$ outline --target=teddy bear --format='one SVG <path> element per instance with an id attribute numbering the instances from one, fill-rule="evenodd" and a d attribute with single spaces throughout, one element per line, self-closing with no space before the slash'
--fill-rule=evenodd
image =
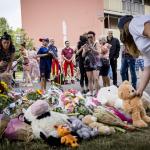
<path id="1" fill-rule="evenodd" d="M 36 100 L 24 113 L 24 121 L 32 126 L 34 136 L 36 137 L 34 138 L 40 139 L 42 134 L 42 137 L 47 137 L 43 139 L 45 139 L 52 135 L 52 136 L 57 138 L 57 134 L 55 132 L 56 130 L 54 126 L 57 125 L 68 124 L 70 123 L 66 120 L 68 119 L 67 115 L 58 113 L 56 112 L 50 111 L 49 103 L 44 100 Z"/>
<path id="2" fill-rule="evenodd" d="M 118 88 L 116 86 L 112 85 L 113 86 L 105 87 L 101 88 L 98 92 L 97 98 L 99 101 L 103 106 L 107 105 L 112 106 L 118 109 L 122 109 L 123 108 L 122 105 L 122 101 L 118 96 Z"/>
<path id="3" fill-rule="evenodd" d="M 91 115 L 89 115 L 85 116 L 83 119 L 82 117 L 82 122 L 88 126 L 94 129 L 94 128 L 98 129 L 99 135 L 109 135 L 115 133 L 115 129 L 113 127 L 109 127 L 101 123 L 97 122 L 97 118 Z"/>
<path id="4" fill-rule="evenodd" d="M 98 135 L 98 130 L 96 129 L 97 128 L 93 129 L 89 127 L 84 124 L 83 123 L 81 120 L 75 117 L 71 117 L 67 120 L 70 122 L 70 127 L 72 131 L 72 134 L 78 137 L 80 139 L 78 140 L 86 139 L 84 140 L 89 139 Z"/>
<path id="5" fill-rule="evenodd" d="M 122 112 L 123 108 L 123 101 L 120 97 L 119 99 L 118 92 L 118 88 L 116 86 L 112 85 L 113 86 L 105 87 L 101 88 L 98 93 L 97 98 L 102 105 L 104 106 L 106 105 L 116 107 L 114 108 L 121 110 Z M 142 96 L 141 99 L 143 102 L 145 110 L 146 109 L 150 109 L 150 95 L 144 91 Z M 130 114 L 125 114 L 128 115 Z"/>
<path id="6" fill-rule="evenodd" d="M 64 125 L 57 125 L 59 126 L 55 125 L 55 127 L 57 131 L 58 137 L 61 138 L 61 144 L 63 144 L 71 146 L 73 148 L 78 147 L 79 146 L 77 142 L 77 138 L 71 134 L 71 132 L 70 128 Z"/>
<path id="7" fill-rule="evenodd" d="M 136 127 L 143 128 L 141 127 L 146 127 L 149 125 L 146 123 L 150 123 L 150 117 L 146 115 L 146 112 L 143 106 L 143 103 L 140 97 L 136 96 L 136 92 L 135 90 L 129 82 L 130 81 L 125 81 L 119 86 L 118 91 L 119 96 L 123 101 L 123 105 L 124 111 L 131 114 L 133 122 L 133 125 Z"/>

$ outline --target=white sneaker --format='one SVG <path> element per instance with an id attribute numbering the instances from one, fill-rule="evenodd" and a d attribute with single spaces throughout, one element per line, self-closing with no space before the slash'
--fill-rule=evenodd
<path id="1" fill-rule="evenodd" d="M 90 90 L 86 95 L 89 96 L 93 96 L 93 95 Z"/>

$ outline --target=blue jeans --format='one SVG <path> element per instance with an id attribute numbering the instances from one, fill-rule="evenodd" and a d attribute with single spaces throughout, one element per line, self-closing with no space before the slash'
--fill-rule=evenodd
<path id="1" fill-rule="evenodd" d="M 132 86 L 136 89 L 137 79 L 135 68 L 135 64 L 136 60 L 134 58 L 130 57 L 122 57 L 121 64 L 121 68 L 120 72 L 122 79 L 123 80 L 121 81 L 128 80 L 128 68 L 130 68 L 131 78 L 132 82 Z"/>

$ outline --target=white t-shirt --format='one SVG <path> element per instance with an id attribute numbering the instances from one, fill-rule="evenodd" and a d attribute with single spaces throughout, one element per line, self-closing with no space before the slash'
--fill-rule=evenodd
<path id="1" fill-rule="evenodd" d="M 133 37 L 135 43 L 138 48 L 143 55 L 144 61 L 144 66 L 147 67 L 145 66 L 150 66 L 150 38 L 147 37 L 143 35 L 144 28 L 144 24 L 147 22 L 150 22 L 150 15 L 146 15 L 144 16 L 138 16 L 133 18 L 129 25 L 129 31 L 130 33 Z"/>

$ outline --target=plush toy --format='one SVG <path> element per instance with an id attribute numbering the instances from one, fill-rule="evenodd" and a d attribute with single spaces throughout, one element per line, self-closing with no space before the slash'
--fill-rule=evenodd
<path id="1" fill-rule="evenodd" d="M 118 93 L 118 88 L 116 86 L 112 85 L 113 86 L 101 88 L 98 93 L 97 98 L 99 101 L 103 106 L 106 105 L 115 107 L 116 109 L 123 110 L 123 103 L 122 99 L 119 98 Z M 141 99 L 143 102 L 145 110 L 146 109 L 150 109 L 150 95 L 144 91 L 142 96 Z"/>
<path id="2" fill-rule="evenodd" d="M 136 96 L 136 92 L 134 88 L 132 86 L 128 81 L 124 81 L 119 87 L 118 92 L 120 93 L 118 93 L 120 98 L 123 99 L 123 107 L 125 111 L 131 114 L 133 122 L 133 125 L 136 127 L 146 127 L 149 125 L 146 123 L 150 123 L 150 116 L 149 118 L 146 114 L 145 108 L 144 110 L 143 104 L 141 98 Z"/>
<path id="3" fill-rule="evenodd" d="M 115 129 L 113 127 L 109 127 L 101 123 L 99 123 L 97 122 L 97 118 L 93 116 L 89 115 L 88 115 L 86 116 L 82 119 L 82 121 L 83 123 L 94 129 L 95 127 L 97 129 L 100 135 L 109 135 L 115 133 Z"/>
<path id="4" fill-rule="evenodd" d="M 67 120 L 71 123 L 71 126 L 70 126 L 72 130 L 72 132 L 73 134 L 78 136 L 80 140 L 81 139 L 89 139 L 98 135 L 98 133 L 97 129 L 93 129 L 89 127 L 84 124 L 83 123 L 82 121 L 75 117 L 71 117 Z"/>
<path id="5" fill-rule="evenodd" d="M 101 88 L 98 93 L 97 98 L 103 106 L 105 105 L 112 106 L 118 109 L 123 109 L 122 102 L 122 101 L 118 96 L 118 88 L 116 86 L 112 85 L 113 86 L 105 87 Z"/>
<path id="6" fill-rule="evenodd" d="M 54 126 L 57 125 L 61 125 L 70 123 L 67 121 L 68 117 L 66 115 L 51 111 L 50 110 L 49 105 L 46 101 L 42 100 L 38 100 L 32 104 L 25 112 L 24 114 L 24 118 L 26 123 L 31 124 L 33 130 L 33 134 L 34 134 L 36 138 L 41 138 L 41 133 L 43 133 L 47 138 L 52 135 L 53 135 L 56 130 Z"/>
<path id="7" fill-rule="evenodd" d="M 61 125 L 57 126 L 57 124 L 55 127 L 57 131 L 58 137 L 62 138 L 61 139 L 61 144 L 69 145 L 70 146 L 74 148 L 79 146 L 77 142 L 77 138 L 75 136 L 71 135 L 71 129 L 70 131 L 69 127 Z"/>

